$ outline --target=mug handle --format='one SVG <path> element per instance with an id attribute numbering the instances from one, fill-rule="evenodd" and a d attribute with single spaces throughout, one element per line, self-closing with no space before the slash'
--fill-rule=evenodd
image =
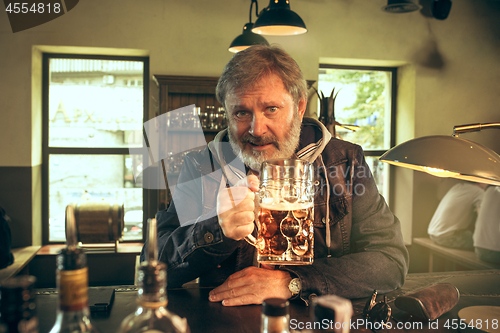
<path id="1" fill-rule="evenodd" d="M 251 234 L 250 234 L 248 235 L 244 238 L 250 245 L 251 245 L 255 247 L 257 247 L 257 242 L 255 237 Z"/>

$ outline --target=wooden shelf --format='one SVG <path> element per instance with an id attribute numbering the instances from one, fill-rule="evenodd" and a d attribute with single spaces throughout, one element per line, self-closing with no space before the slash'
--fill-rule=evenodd
<path id="1" fill-rule="evenodd" d="M 186 133 L 195 132 L 195 133 L 199 132 L 199 129 L 193 129 L 173 128 L 169 128 L 168 131 L 174 133 L 178 133 L 176 132 L 182 133 Z M 202 130 L 204 134 L 216 134 L 226 128 L 222 128 L 224 129 L 216 130 L 210 130 L 204 129 Z"/>
<path id="2" fill-rule="evenodd" d="M 158 91 L 158 105 L 155 106 L 155 116 L 183 107 L 194 104 L 203 111 L 213 106 L 215 111 L 221 106 L 216 97 L 216 86 L 218 81 L 218 77 L 185 76 L 165 75 L 153 75 L 153 79 L 157 85 Z M 193 132 L 199 131 L 199 129 L 195 130 L 179 128 L 169 128 L 168 132 L 161 138 L 162 142 L 166 142 L 166 151 L 187 151 L 195 147 L 200 147 L 213 140 L 215 136 L 220 130 L 203 129 L 205 140 L 197 136 L 189 135 Z M 156 197 L 158 201 L 157 206 L 158 210 L 168 205 L 172 197 L 171 189 L 175 186 L 175 179 L 171 180 L 166 190 L 158 190 Z M 159 155 L 167 156 L 164 151 Z"/>
<path id="3" fill-rule="evenodd" d="M 471 250 L 448 248 L 435 244 L 430 238 L 414 238 L 413 243 L 425 248 L 429 253 L 429 272 L 433 272 L 436 266 L 443 266 L 439 268 L 445 268 L 449 267 L 453 270 L 457 270 L 457 265 L 461 268 L 465 268 L 471 270 L 500 269 L 500 265 L 495 264 L 482 261 L 476 256 L 475 252 Z M 436 265 L 435 261 L 439 261 L 437 257 L 444 259 L 443 265 Z"/>

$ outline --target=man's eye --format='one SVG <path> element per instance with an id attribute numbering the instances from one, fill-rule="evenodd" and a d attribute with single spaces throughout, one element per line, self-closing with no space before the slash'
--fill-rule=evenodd
<path id="1" fill-rule="evenodd" d="M 246 118 L 251 114 L 247 111 L 238 111 L 234 113 L 236 118 L 242 119 Z"/>
<path id="2" fill-rule="evenodd" d="M 278 108 L 276 107 L 268 107 L 267 110 L 268 113 L 273 114 L 277 112 L 278 110 Z"/>

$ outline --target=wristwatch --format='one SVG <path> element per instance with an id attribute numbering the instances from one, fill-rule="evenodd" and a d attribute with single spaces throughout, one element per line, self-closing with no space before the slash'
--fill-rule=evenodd
<path id="1" fill-rule="evenodd" d="M 292 297 L 294 297 L 300 293 L 301 289 L 301 282 L 300 278 L 292 278 L 292 279 L 289 283 L 288 287 L 291 293 L 292 293 Z"/>

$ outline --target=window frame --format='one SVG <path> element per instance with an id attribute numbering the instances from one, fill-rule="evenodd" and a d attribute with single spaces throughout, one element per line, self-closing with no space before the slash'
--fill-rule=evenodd
<path id="1" fill-rule="evenodd" d="M 42 54 L 42 245 L 59 244 L 65 243 L 61 241 L 50 241 L 49 236 L 49 159 L 50 155 L 130 155 L 129 148 L 124 148 L 112 147 L 108 148 L 102 147 L 97 148 L 67 147 L 49 147 L 49 90 L 50 80 L 49 69 L 50 59 L 54 58 L 61 59 L 78 59 L 101 60 L 130 61 L 139 61 L 143 63 L 143 122 L 147 121 L 149 117 L 149 57 L 137 56 L 122 56 L 90 54 L 51 53 L 47 52 Z M 143 203 L 143 229 L 142 239 L 132 240 L 122 240 L 121 243 L 127 243 L 144 242 L 146 238 L 146 221 L 148 214 L 148 191 L 142 187 Z M 143 138 L 144 136 L 144 126 L 143 128 Z"/>
<path id="2" fill-rule="evenodd" d="M 390 88 L 391 97 L 390 118 L 391 122 L 390 129 L 390 147 L 387 149 L 369 149 L 367 150 L 363 149 L 365 157 L 379 157 L 396 145 L 396 124 L 398 83 L 397 79 L 398 67 L 382 66 L 373 66 L 351 65 L 342 65 L 319 63 L 319 70 L 326 69 L 356 70 L 363 71 L 382 71 L 391 73 Z M 388 183 L 388 197 L 384 198 L 390 203 L 394 199 L 391 195 L 394 189 L 393 174 L 393 166 L 388 165 L 389 169 Z"/>

